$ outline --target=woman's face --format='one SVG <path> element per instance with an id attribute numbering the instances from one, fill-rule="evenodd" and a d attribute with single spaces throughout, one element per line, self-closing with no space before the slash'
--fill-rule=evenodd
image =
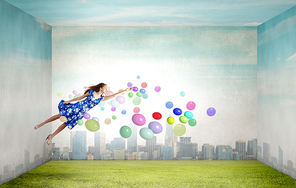
<path id="1" fill-rule="evenodd" d="M 101 89 L 101 91 L 104 95 L 107 91 L 107 85 L 103 86 Z"/>

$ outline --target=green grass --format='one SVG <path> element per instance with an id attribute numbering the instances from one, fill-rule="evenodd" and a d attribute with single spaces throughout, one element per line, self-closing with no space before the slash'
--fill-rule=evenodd
<path id="1" fill-rule="evenodd" d="M 76 161 L 51 161 L 1 186 L 4 187 L 95 187 L 141 187 L 139 188 L 153 187 L 236 187 L 296 187 L 296 180 L 291 177 L 280 172 L 256 160 L 252 161 L 174 161 L 99 161 Z"/>

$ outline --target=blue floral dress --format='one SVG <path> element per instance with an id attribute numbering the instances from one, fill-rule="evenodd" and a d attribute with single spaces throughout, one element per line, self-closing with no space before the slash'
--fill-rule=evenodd
<path id="1" fill-rule="evenodd" d="M 82 119 L 84 114 L 90 110 L 92 108 L 100 103 L 100 102 L 104 97 L 104 96 L 100 98 L 96 99 L 95 98 L 93 94 L 94 92 L 95 91 L 91 89 L 87 92 L 89 92 L 89 96 L 84 100 L 76 103 L 74 104 L 69 103 L 67 104 L 63 104 L 64 100 L 61 100 L 59 104 L 58 105 L 59 113 L 61 116 L 65 116 L 67 119 L 67 121 L 65 123 L 71 131 L 76 125 L 78 120 Z"/>

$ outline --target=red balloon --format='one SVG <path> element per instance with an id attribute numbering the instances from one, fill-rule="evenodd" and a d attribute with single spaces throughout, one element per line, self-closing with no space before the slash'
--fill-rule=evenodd
<path id="1" fill-rule="evenodd" d="M 154 112 L 152 115 L 153 118 L 157 120 L 161 119 L 162 117 L 162 115 L 158 112 Z"/>

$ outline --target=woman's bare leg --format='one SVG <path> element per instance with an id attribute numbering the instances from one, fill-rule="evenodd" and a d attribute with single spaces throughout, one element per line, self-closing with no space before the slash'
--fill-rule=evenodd
<path id="1" fill-rule="evenodd" d="M 47 139 L 46 137 L 47 143 L 49 146 L 51 142 L 51 141 L 53 138 L 55 136 L 64 129 L 67 125 L 64 123 L 62 124 L 61 124 L 53 134 L 48 135 Z"/>
<path id="2" fill-rule="evenodd" d="M 47 123 L 54 121 L 60 118 L 60 114 L 56 114 L 58 115 L 55 115 L 51 117 L 45 121 L 39 124 L 34 127 L 35 130 L 41 127 Z"/>

